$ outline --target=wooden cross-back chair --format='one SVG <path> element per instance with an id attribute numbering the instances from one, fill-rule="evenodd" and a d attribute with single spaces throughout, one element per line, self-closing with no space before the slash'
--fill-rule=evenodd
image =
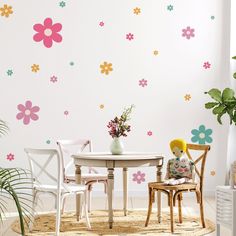
<path id="1" fill-rule="evenodd" d="M 62 157 L 63 169 L 63 174 L 64 182 L 70 183 L 71 182 L 75 182 L 75 175 L 73 159 L 71 157 L 72 154 L 76 154 L 82 152 L 87 149 L 87 151 L 91 152 L 92 150 L 92 144 L 91 140 L 85 139 L 77 139 L 73 140 L 58 140 L 57 143 L 61 157 Z M 89 167 L 88 169 L 88 173 L 82 173 L 81 180 L 82 183 L 85 184 L 88 188 L 88 210 L 90 213 L 91 209 L 91 197 L 92 185 L 96 183 L 103 183 L 104 185 L 104 192 L 107 193 L 107 176 L 108 175 L 99 173 L 95 168 Z M 65 199 L 63 202 L 63 210 L 64 212 Z"/>
<path id="2" fill-rule="evenodd" d="M 210 150 L 210 145 L 187 144 L 187 148 L 186 153 L 189 158 L 194 162 L 194 176 L 192 182 L 176 185 L 167 185 L 162 182 L 152 182 L 148 184 L 149 196 L 149 203 L 147 217 L 145 225 L 147 228 L 152 210 L 152 205 L 154 201 L 155 197 L 154 198 L 155 192 L 161 192 L 165 193 L 168 197 L 168 204 L 170 208 L 171 232 L 174 233 L 174 225 L 173 208 L 175 205 L 177 199 L 178 201 L 178 209 L 179 223 L 182 223 L 182 209 L 181 205 L 182 197 L 182 193 L 190 191 L 196 193 L 197 202 L 200 206 L 200 215 L 202 226 L 205 229 L 204 209 L 203 204 L 203 190 L 204 174 L 206 158 L 209 150 Z M 196 151 L 202 154 L 194 158 L 190 151 Z"/>
<path id="3" fill-rule="evenodd" d="M 84 185 L 69 184 L 62 181 L 62 161 L 60 156 L 57 150 L 53 149 L 39 149 L 25 148 L 24 150 L 28 157 L 32 178 L 32 188 L 33 194 L 32 211 L 32 215 L 35 216 L 35 212 L 38 198 L 40 193 L 48 193 L 53 195 L 56 199 L 55 203 L 56 213 L 56 236 L 59 236 L 61 217 L 61 204 L 66 196 L 73 194 L 75 195 L 80 194 L 84 197 L 83 199 L 83 203 L 87 227 L 90 229 L 91 228 L 88 216 L 87 193 L 87 187 Z M 32 230 L 32 225 L 34 218 L 30 225 L 30 230 Z"/>

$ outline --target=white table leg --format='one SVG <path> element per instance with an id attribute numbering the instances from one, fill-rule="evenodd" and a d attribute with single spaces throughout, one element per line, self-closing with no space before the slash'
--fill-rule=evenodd
<path id="1" fill-rule="evenodd" d="M 76 197 L 76 211 L 77 221 L 79 221 L 80 217 L 80 213 L 81 205 L 80 207 L 81 201 L 81 199 L 80 194 L 77 194 Z M 80 166 L 76 165 L 75 174 L 75 180 L 76 184 L 81 184 L 81 170 Z"/>
<path id="2" fill-rule="evenodd" d="M 158 222 L 161 223 L 161 193 L 162 192 L 158 191 L 157 196 L 157 212 Z M 156 176 L 157 180 L 157 182 L 161 182 L 162 178 L 162 174 L 161 169 L 162 171 L 162 164 L 161 166 L 159 165 L 155 168 L 157 168 Z"/>
<path id="3" fill-rule="evenodd" d="M 128 170 L 127 168 L 123 168 L 123 204 L 124 216 L 128 215 L 127 214 L 128 202 L 128 190 L 127 192 L 128 186 L 128 181 L 127 183 L 128 175 Z"/>
<path id="4" fill-rule="evenodd" d="M 112 203 L 113 197 L 114 181 L 114 168 L 108 168 L 108 211 L 109 221 L 108 219 L 109 224 L 109 228 L 111 229 L 113 225 L 113 207 Z"/>

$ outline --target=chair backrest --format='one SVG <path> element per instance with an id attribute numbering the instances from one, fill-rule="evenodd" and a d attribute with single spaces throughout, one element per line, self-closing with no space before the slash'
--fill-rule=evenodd
<path id="1" fill-rule="evenodd" d="M 28 157 L 33 183 L 38 185 L 43 184 L 47 184 L 57 185 L 58 190 L 60 190 L 61 186 L 62 176 L 62 171 L 60 157 L 58 151 L 55 149 L 41 149 L 25 148 L 24 150 L 26 153 Z"/>
<path id="2" fill-rule="evenodd" d="M 195 177 L 198 177 L 198 179 L 200 190 L 202 190 L 203 186 L 204 177 L 205 165 L 206 159 L 208 152 L 210 149 L 210 145 L 205 145 L 191 144 L 187 144 L 187 146 L 186 153 L 189 158 L 190 159 L 194 162 L 195 170 Z"/>
<path id="3" fill-rule="evenodd" d="M 90 152 L 92 151 L 92 144 L 91 140 L 85 139 L 79 139 L 75 140 L 59 140 L 58 139 L 57 144 L 59 147 L 59 152 L 62 159 L 62 163 L 63 177 L 65 182 L 67 178 L 66 178 L 69 173 L 73 168 L 74 171 L 74 167 L 73 160 L 71 157 L 72 154 L 75 154 L 80 153 L 86 150 Z M 90 172 L 95 170 L 93 168 L 89 168 L 89 172 Z"/>

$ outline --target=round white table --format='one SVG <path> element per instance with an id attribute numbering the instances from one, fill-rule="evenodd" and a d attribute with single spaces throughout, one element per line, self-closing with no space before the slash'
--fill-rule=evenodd
<path id="1" fill-rule="evenodd" d="M 81 184 L 81 166 L 94 167 L 103 167 L 107 168 L 108 172 L 108 204 L 109 228 L 112 228 L 113 222 L 113 209 L 112 202 L 113 198 L 114 180 L 114 168 L 123 168 L 123 193 L 124 213 L 126 216 L 127 212 L 127 204 L 128 200 L 127 187 L 127 176 L 128 168 L 133 167 L 147 167 L 156 166 L 156 179 L 159 183 L 161 181 L 162 169 L 164 156 L 156 153 L 125 153 L 121 155 L 114 155 L 107 153 L 99 153 L 91 152 L 87 153 L 83 152 L 72 156 L 76 168 L 75 173 L 75 179 L 77 184 Z M 160 223 L 161 211 L 161 198 L 159 193 L 157 196 L 157 205 L 158 209 L 157 212 L 158 216 L 158 220 Z M 77 221 L 80 217 L 80 194 L 76 198 L 76 209 Z"/>

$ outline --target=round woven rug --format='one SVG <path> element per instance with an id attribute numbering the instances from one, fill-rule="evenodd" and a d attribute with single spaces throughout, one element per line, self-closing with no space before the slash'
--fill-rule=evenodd
<path id="1" fill-rule="evenodd" d="M 124 216 L 122 210 L 114 210 L 114 218 L 113 229 L 108 229 L 108 217 L 107 211 L 93 211 L 90 215 L 90 220 L 92 229 L 89 232 L 86 227 L 85 221 L 83 218 L 78 224 L 74 213 L 66 213 L 62 216 L 61 229 L 60 235 L 64 236 L 75 235 L 117 235 L 121 236 L 132 235 L 164 235 L 162 236 L 170 235 L 170 221 L 169 214 L 164 212 L 162 214 L 162 223 L 158 225 L 156 213 L 152 213 L 148 227 L 144 227 L 147 211 L 129 211 L 128 215 Z M 186 235 L 197 236 L 209 234 L 215 230 L 215 226 L 211 221 L 206 219 L 206 228 L 202 228 L 201 226 L 199 217 L 187 216 L 183 216 L 183 223 L 179 224 L 176 220 L 175 225 L 175 234 L 182 235 Z M 36 216 L 34 228 L 30 234 L 28 230 L 26 235 L 39 236 L 43 235 L 45 236 L 54 235 L 55 229 L 55 214 L 45 214 L 37 217 Z M 20 233 L 19 223 L 17 219 L 12 225 L 12 230 L 18 233 Z M 175 218 L 177 221 L 177 217 L 175 214 Z"/>

